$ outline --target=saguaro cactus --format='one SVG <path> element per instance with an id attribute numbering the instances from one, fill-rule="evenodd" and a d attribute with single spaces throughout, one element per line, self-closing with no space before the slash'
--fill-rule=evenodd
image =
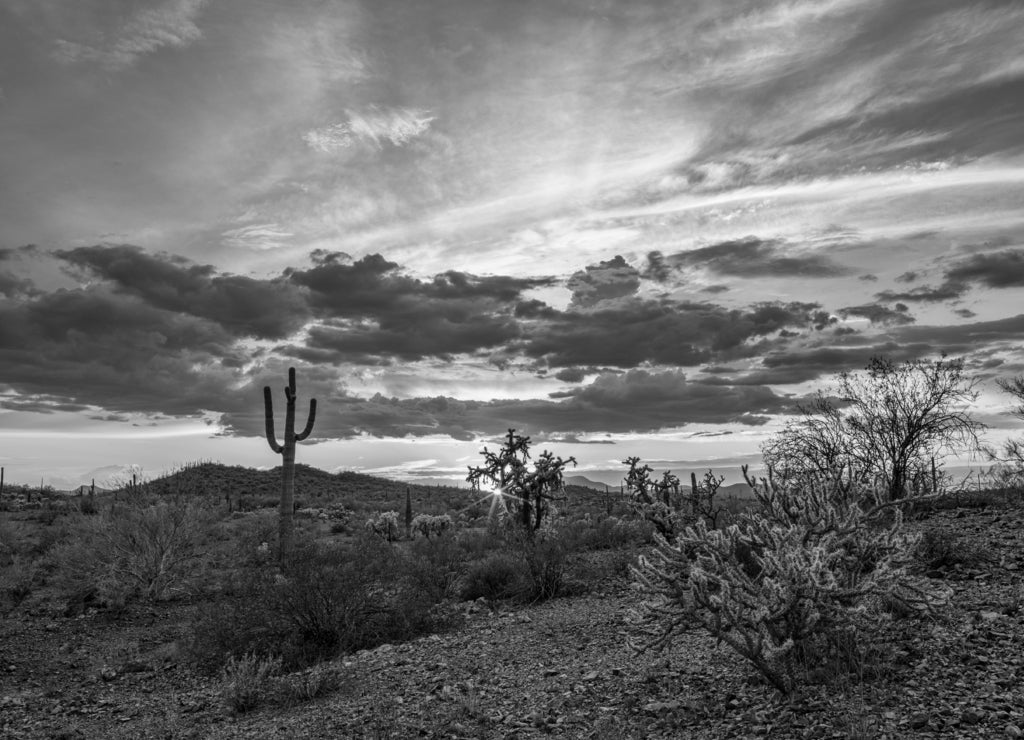
<path id="1" fill-rule="evenodd" d="M 299 434 L 295 432 L 296 378 L 295 368 L 289 368 L 288 377 L 288 385 L 285 389 L 286 401 L 286 414 L 283 444 L 279 444 L 276 440 L 271 389 L 268 385 L 264 389 L 265 421 L 266 437 L 271 449 L 282 456 L 282 489 L 279 522 L 279 559 L 284 560 L 291 550 L 293 542 L 295 453 L 295 443 L 307 439 L 314 425 L 316 410 L 316 399 L 311 399 L 308 418 L 304 428 Z"/>

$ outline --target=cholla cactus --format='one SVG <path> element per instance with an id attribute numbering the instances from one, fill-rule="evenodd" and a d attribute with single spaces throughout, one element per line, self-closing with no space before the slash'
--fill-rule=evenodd
<path id="1" fill-rule="evenodd" d="M 529 447 L 530 438 L 516 434 L 514 429 L 509 429 L 504 444 L 496 453 L 484 448 L 485 465 L 481 467 L 469 467 L 467 478 L 475 490 L 480 490 L 481 484 L 489 483 L 495 487 L 502 500 L 502 506 L 510 508 L 517 514 L 524 531 L 530 536 L 540 528 L 544 517 L 564 490 L 563 474 L 567 464 L 577 465 L 574 456 L 564 459 L 544 450 L 531 467 Z"/>
<path id="2" fill-rule="evenodd" d="M 412 519 L 412 530 L 414 534 L 421 534 L 428 539 L 432 536 L 440 536 L 454 526 L 452 518 L 447 514 L 437 516 L 431 515 L 421 514 Z"/>
<path id="3" fill-rule="evenodd" d="M 377 517 L 366 521 L 365 526 L 367 531 L 380 537 L 390 543 L 399 539 L 399 517 L 398 512 L 392 511 L 379 513 Z"/>
<path id="4" fill-rule="evenodd" d="M 917 587 L 902 569 L 915 540 L 904 533 L 899 512 L 884 526 L 873 526 L 882 507 L 862 511 L 856 493 L 822 482 L 796 490 L 778 489 L 766 481 L 753 486 L 763 511 L 741 515 L 739 523 L 722 530 L 710 529 L 702 518 L 679 534 L 673 543 L 659 535 L 652 557 L 641 561 L 635 573 L 646 599 L 634 616 L 642 637 L 633 643 L 638 650 L 664 646 L 677 632 L 701 627 L 749 661 L 774 686 L 783 693 L 791 691 L 799 680 L 799 665 L 834 656 L 843 640 L 872 633 L 888 615 L 874 607 L 886 598 L 926 613 L 942 601 L 944 595 Z"/>
<path id="5" fill-rule="evenodd" d="M 622 462 L 629 467 L 624 483 L 626 488 L 629 504 L 634 513 L 652 523 L 659 534 L 668 541 L 674 540 L 682 524 L 680 513 L 672 504 L 671 494 L 678 489 L 679 479 L 670 472 L 666 472 L 660 482 L 651 479 L 652 468 L 646 464 L 640 465 L 640 457 L 630 457 Z"/>

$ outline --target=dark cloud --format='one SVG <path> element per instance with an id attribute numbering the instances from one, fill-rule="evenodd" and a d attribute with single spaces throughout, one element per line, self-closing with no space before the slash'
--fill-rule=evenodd
<path id="1" fill-rule="evenodd" d="M 963 318 L 973 318 L 977 315 L 974 311 L 964 308 L 954 310 L 955 314 Z"/>
<path id="2" fill-rule="evenodd" d="M 643 300 L 634 298 L 615 305 L 587 311 L 566 311 L 530 327 L 522 339 L 512 345 L 530 357 L 541 359 L 552 367 L 597 366 L 633 368 L 646 362 L 684 367 L 704 364 L 722 353 L 737 352 L 748 340 L 762 338 L 787 328 L 822 328 L 834 321 L 818 304 L 769 302 L 757 304 L 744 310 L 724 308 L 711 303 L 662 300 Z"/>
<path id="3" fill-rule="evenodd" d="M 996 252 L 974 254 L 956 263 L 946 271 L 945 276 L 948 282 L 958 283 L 975 282 L 991 288 L 1024 287 L 1024 249 L 1013 249 Z"/>
<path id="4" fill-rule="evenodd" d="M 900 283 L 911 283 L 916 281 L 919 277 L 919 273 L 915 271 L 908 271 L 903 273 L 896 277 L 896 281 Z"/>
<path id="5" fill-rule="evenodd" d="M 98 406 L 114 412 L 162 412 L 174 415 L 196 415 L 201 409 L 220 409 L 224 392 L 241 378 L 221 361 L 236 355 L 236 338 L 216 322 L 153 307 L 137 298 L 113 292 L 102 285 L 83 290 L 62 290 L 21 300 L 0 301 L 0 378 L 21 396 L 52 406 L 54 397 L 65 403 Z"/>
<path id="6" fill-rule="evenodd" d="M 17 275 L 13 270 L 14 265 L 21 263 L 25 258 L 30 258 L 38 252 L 36 245 L 27 245 L 16 248 L 0 248 L 0 296 L 13 298 L 32 295 L 36 293 L 36 287 L 32 280 L 23 275 Z M 11 265 L 12 269 L 6 269 L 5 263 Z"/>
<path id="7" fill-rule="evenodd" d="M 179 256 L 150 254 L 138 247 L 127 245 L 99 245 L 55 252 L 57 256 L 89 277 L 93 276 L 110 283 L 115 292 L 136 297 L 151 306 L 212 320 L 236 335 L 272 339 L 285 337 L 302 327 L 311 315 L 301 290 L 283 279 L 261 280 L 239 275 L 218 273 L 211 265 L 199 265 Z"/>
<path id="8" fill-rule="evenodd" d="M 878 278 L 876 275 L 872 274 L 859 275 L 858 280 L 868 282 L 877 282 Z"/>
<path id="9" fill-rule="evenodd" d="M 904 292 L 889 290 L 877 293 L 876 297 L 884 301 L 941 302 L 958 300 L 967 292 L 972 284 L 977 284 L 990 288 L 1024 287 L 1024 249 L 1008 249 L 983 252 L 974 250 L 988 248 L 993 245 L 982 245 L 963 248 L 973 253 L 955 261 L 944 270 L 942 283 L 937 286 L 921 286 Z M 906 276 L 910 275 L 916 278 L 917 273 L 905 273 L 896 280 L 907 282 Z M 1007 239 L 994 242 L 999 245 L 1006 245 Z"/>
<path id="10" fill-rule="evenodd" d="M 667 282 L 672 273 L 672 268 L 666 263 L 664 255 L 658 251 L 650 251 L 646 257 L 646 264 L 640 275 L 645 278 L 660 283 Z"/>
<path id="11" fill-rule="evenodd" d="M 700 267 L 722 275 L 745 277 L 785 276 L 804 277 L 834 277 L 849 274 L 849 269 L 821 255 L 788 256 L 785 252 L 784 243 L 777 240 L 763 240 L 753 236 L 740 240 L 730 241 L 671 255 L 665 258 L 666 263 L 675 266 Z"/>
<path id="12" fill-rule="evenodd" d="M 570 367 L 566 368 L 563 368 L 553 375 L 555 378 L 564 382 L 577 383 L 582 382 L 588 372 L 588 368 L 574 367 Z"/>
<path id="13" fill-rule="evenodd" d="M 968 286 L 961 282 L 947 281 L 938 286 L 920 286 L 907 291 L 899 291 L 887 290 L 876 293 L 875 297 L 884 302 L 900 301 L 937 303 L 959 299 L 968 290 Z"/>
<path id="14" fill-rule="evenodd" d="M 901 327 L 892 334 L 902 341 L 930 343 L 936 352 L 943 351 L 952 355 L 963 355 L 971 353 L 998 342 L 1008 342 L 1018 346 L 1024 339 L 1024 314 L 996 320 L 943 326 L 928 325 Z"/>
<path id="15" fill-rule="evenodd" d="M 34 292 L 35 288 L 33 283 L 29 278 L 19 277 L 5 270 L 0 270 L 0 296 L 11 298 L 30 294 Z"/>
<path id="16" fill-rule="evenodd" d="M 577 307 L 590 307 L 600 302 L 635 295 L 640 285 L 640 272 L 629 264 L 620 256 L 616 256 L 612 260 L 602 261 L 597 265 L 590 266 L 573 274 L 566 283 L 566 287 L 572 292 L 571 305 Z"/>
<path id="17" fill-rule="evenodd" d="M 521 335 L 520 319 L 544 318 L 552 313 L 542 302 L 522 299 L 523 290 L 554 283 L 553 279 L 521 279 L 502 276 L 482 277 L 451 270 L 425 281 L 403 274 L 399 265 L 375 254 L 349 264 L 334 253 L 321 253 L 310 269 L 292 269 L 285 272 L 290 281 L 308 290 L 310 305 L 323 323 L 310 329 L 306 343 L 297 354 L 308 359 L 375 363 L 392 358 L 412 360 L 430 356 L 443 357 L 498 347 Z"/>
<path id="18" fill-rule="evenodd" d="M 893 308 L 882 304 L 869 304 L 858 306 L 845 307 L 838 310 L 838 314 L 845 319 L 851 317 L 867 318 L 872 324 L 891 325 L 899 325 L 913 323 L 916 319 L 908 313 L 908 308 L 905 304 L 897 303 Z"/>
<path id="19" fill-rule="evenodd" d="M 898 361 L 928 356 L 935 353 L 934 347 L 927 343 L 902 344 L 895 342 L 883 342 L 863 346 L 849 347 L 823 347 L 804 350 L 785 350 L 769 353 L 762 359 L 761 368 L 744 374 L 731 377 L 718 377 L 707 380 L 708 384 L 735 385 L 785 385 L 806 382 L 828 377 L 840 372 L 857 370 L 865 367 L 873 356 L 886 356 Z"/>

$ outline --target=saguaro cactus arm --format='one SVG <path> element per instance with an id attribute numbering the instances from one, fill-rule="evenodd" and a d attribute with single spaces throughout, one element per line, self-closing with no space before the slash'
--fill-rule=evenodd
<path id="1" fill-rule="evenodd" d="M 277 443 L 274 424 L 272 393 L 270 386 L 265 386 L 264 391 L 265 419 L 265 430 L 267 441 L 274 453 L 281 454 L 283 451 L 283 446 Z"/>
<path id="2" fill-rule="evenodd" d="M 308 417 L 306 424 L 302 432 L 295 435 L 296 441 L 303 441 L 308 437 L 312 430 L 314 424 L 316 413 L 317 404 L 316 399 L 311 399 Z"/>

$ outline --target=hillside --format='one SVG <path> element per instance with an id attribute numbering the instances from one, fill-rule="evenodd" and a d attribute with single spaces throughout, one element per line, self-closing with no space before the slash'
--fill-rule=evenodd
<path id="1" fill-rule="evenodd" d="M 401 510 L 405 505 L 406 490 L 410 493 L 417 512 L 438 513 L 467 506 L 472 500 L 468 489 L 444 486 L 425 486 L 386 479 L 350 471 L 332 473 L 303 464 L 297 464 L 295 472 L 295 494 L 298 507 L 319 506 L 328 503 L 340 503 L 353 510 Z M 213 463 L 202 463 L 188 466 L 168 475 L 147 482 L 148 489 L 157 494 L 190 494 L 228 499 L 237 507 L 247 509 L 275 506 L 280 495 L 281 467 L 264 470 Z"/>

